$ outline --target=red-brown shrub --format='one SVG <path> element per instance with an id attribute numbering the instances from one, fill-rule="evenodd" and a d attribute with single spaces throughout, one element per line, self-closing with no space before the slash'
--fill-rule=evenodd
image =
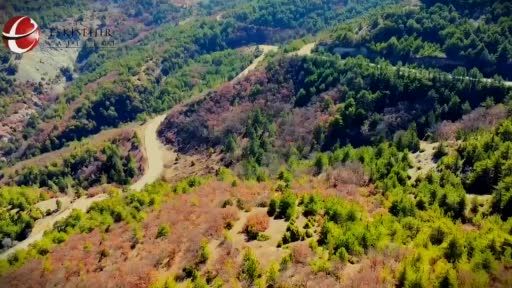
<path id="1" fill-rule="evenodd" d="M 292 252 L 291 252 L 293 262 L 297 264 L 307 264 L 313 255 L 313 251 L 310 248 L 307 243 L 299 243 L 292 246 Z"/>
<path id="2" fill-rule="evenodd" d="M 267 214 L 263 212 L 259 212 L 259 213 L 252 214 L 248 216 L 247 221 L 245 225 L 244 230 L 247 235 L 250 239 L 255 239 L 259 233 L 263 232 L 267 230 L 269 226 L 269 221 L 270 219 Z"/>
<path id="3" fill-rule="evenodd" d="M 341 166 L 335 168 L 327 172 L 328 181 L 331 186 L 336 188 L 345 184 L 351 185 L 364 186 L 368 184 L 369 178 L 366 174 L 363 167 L 361 163 L 355 162 L 351 163 L 348 163 Z"/>
<path id="4" fill-rule="evenodd" d="M 470 113 L 463 116 L 462 119 L 455 122 L 448 121 L 444 121 L 440 124 L 438 126 L 435 134 L 437 139 L 441 141 L 454 141 L 458 132 L 461 131 L 466 133 L 495 127 L 505 119 L 506 119 L 508 115 L 507 109 L 504 105 L 500 104 L 487 109 L 478 108 Z"/>

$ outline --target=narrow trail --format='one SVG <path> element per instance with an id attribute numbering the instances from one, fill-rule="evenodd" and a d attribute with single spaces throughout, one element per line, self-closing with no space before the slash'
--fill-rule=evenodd
<path id="1" fill-rule="evenodd" d="M 418 176 L 427 174 L 431 170 L 436 169 L 436 163 L 434 160 L 434 154 L 437 147 L 440 143 L 432 143 L 421 141 L 420 144 L 420 151 L 411 154 L 410 160 L 411 159 L 414 166 L 408 170 L 410 176 L 412 181 L 417 180 Z"/>
<path id="2" fill-rule="evenodd" d="M 289 53 L 293 55 L 302 56 L 311 55 L 314 48 L 316 47 L 317 43 L 318 42 L 314 42 L 307 44 L 302 47 L 302 48 L 295 52 Z"/>
<path id="3" fill-rule="evenodd" d="M 265 45 L 258 45 L 259 49 L 262 50 L 262 55 L 255 59 L 251 65 L 250 65 L 243 71 L 232 80 L 233 81 L 237 81 L 246 76 L 257 67 L 257 66 L 265 57 L 268 53 L 273 51 L 277 51 L 278 47 L 277 46 Z"/>
<path id="4" fill-rule="evenodd" d="M 143 189 L 145 185 L 153 183 L 159 179 L 164 170 L 164 158 L 174 151 L 170 151 L 159 141 L 157 132 L 160 125 L 165 119 L 168 113 L 157 116 L 150 120 L 142 127 L 143 139 L 143 147 L 147 160 L 146 168 L 142 177 L 129 187 L 133 190 L 138 191 Z M 68 205 L 60 211 L 36 221 L 30 235 L 24 240 L 0 254 L 0 259 L 4 259 L 21 249 L 25 249 L 35 242 L 41 240 L 45 232 L 52 229 L 56 222 L 69 216 L 74 209 L 78 209 L 86 212 L 94 202 L 105 200 L 109 197 L 107 194 L 101 194 L 91 198 L 80 198 Z M 264 59 L 268 52 L 277 50 L 278 46 L 260 45 L 259 47 L 264 53 L 254 60 L 252 64 L 243 71 L 236 77 L 232 81 L 238 80 L 244 77 L 250 72 L 255 69 L 260 62 Z"/>

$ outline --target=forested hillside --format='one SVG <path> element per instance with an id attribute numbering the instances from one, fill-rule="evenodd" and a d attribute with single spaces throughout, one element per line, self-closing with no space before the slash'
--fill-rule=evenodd
<path id="1" fill-rule="evenodd" d="M 462 71 L 457 71 L 452 75 L 432 70 L 408 70 L 402 67 L 395 67 L 386 62 L 380 62 L 377 67 L 362 57 L 344 60 L 334 57 L 295 57 L 283 56 L 274 60 L 266 70 L 257 72 L 239 83 L 227 84 L 206 98 L 170 115 L 162 129 L 162 135 L 166 135 L 169 142 L 185 152 L 213 145 L 221 145 L 231 134 L 235 137 L 252 137 L 244 123 L 251 125 L 251 112 L 257 111 L 271 125 L 253 124 L 272 133 L 266 136 L 257 135 L 260 140 L 273 141 L 266 146 L 286 154 L 290 148 L 298 149 L 305 156 L 314 151 L 330 149 L 335 146 L 353 145 L 358 146 L 392 140 L 397 132 L 411 128 L 414 137 L 427 138 L 442 120 L 456 120 L 479 106 L 508 101 L 512 90 L 501 82 L 483 81 L 477 71 L 472 71 L 469 75 Z"/>
<path id="2" fill-rule="evenodd" d="M 510 151 L 512 127 L 510 119 L 491 130 L 493 131 L 481 131 L 466 135 L 462 138 L 463 142 L 459 147 L 455 153 L 448 155 L 441 159 L 441 167 L 458 175 L 461 179 L 461 183 L 466 191 L 471 194 L 486 195 L 493 194 L 493 211 L 500 214 L 505 219 L 512 216 L 510 208 L 512 204 L 511 191 L 510 186 L 511 182 L 510 161 Z"/>
<path id="3" fill-rule="evenodd" d="M 144 165 L 144 160 L 140 145 L 140 140 L 134 132 L 127 131 L 121 135 L 97 147 L 85 144 L 81 147 L 76 148 L 69 156 L 65 156 L 60 159 L 56 159 L 47 165 L 39 167 L 30 165 L 14 172 L 13 174 L 7 175 L 3 182 L 20 186 L 34 186 L 47 188 L 55 192 L 68 193 L 80 190 L 86 190 L 92 187 L 104 184 L 113 183 L 121 185 L 125 185 L 131 183 L 133 179 L 140 175 Z"/>
<path id="4" fill-rule="evenodd" d="M 485 2 L 461 1 L 427 1 L 426 5 L 418 9 L 394 8 L 353 23 L 341 25 L 333 30 L 333 42 L 328 42 L 325 49 L 332 53 L 344 55 L 360 54 L 374 59 L 380 57 L 387 59 L 395 63 L 400 62 L 441 68 L 450 71 L 458 67 L 464 67 L 469 70 L 476 67 L 488 78 L 498 75 L 507 79 L 512 79 L 511 71 L 512 45 L 510 36 L 512 32 L 511 20 L 512 10 L 512 4 L 507 1 L 489 1 Z"/>
<path id="5" fill-rule="evenodd" d="M 29 232 L 33 225 L 35 220 L 42 218 L 46 211 L 42 211 L 33 205 L 49 198 L 50 194 L 46 192 L 34 188 L 20 187 L 2 187 L 0 190 L 1 223 L 0 234 L 2 241 L 0 248 L 2 251 L 6 246 L 9 247 L 13 240 L 21 241 L 27 237 Z"/>
<path id="6" fill-rule="evenodd" d="M 396 2 L 365 1 L 361 3 L 341 5 L 332 1 L 320 1 L 318 5 L 311 6 L 306 1 L 256 1 L 233 6 L 216 19 L 190 17 L 186 24 L 176 25 L 177 21 L 185 19 L 194 10 L 177 4 L 167 13 L 165 4 L 158 1 L 152 4 L 146 3 L 133 4 L 129 1 L 122 1 L 116 4 L 120 10 L 126 8 L 125 23 L 135 26 L 134 31 L 116 31 L 122 35 L 133 35 L 121 41 L 137 45 L 122 45 L 116 49 L 102 49 L 83 47 L 78 54 L 75 68 L 79 75 L 59 98 L 37 111 L 27 136 L 22 139 L 12 128 L 8 143 L 4 144 L 3 156 L 12 162 L 64 147 L 68 142 L 92 135 L 107 127 L 116 127 L 120 124 L 138 119 L 144 115 L 165 111 L 191 94 L 176 91 L 181 87 L 162 89 L 156 87 L 167 78 L 184 78 L 178 82 L 189 81 L 183 70 L 199 65 L 225 65 L 231 69 L 221 68 L 217 81 L 202 80 L 200 84 L 187 84 L 186 90 L 196 92 L 211 88 L 237 74 L 250 59 L 239 53 L 229 55 L 211 54 L 229 49 L 235 49 L 249 45 L 287 41 L 308 32 L 317 31 L 336 21 L 342 21 L 365 13 L 370 9 Z M 264 21 L 260 23 L 253 23 L 252 15 L 260 15 L 268 10 L 291 19 L 288 24 L 282 22 Z M 116 95 L 123 97 L 122 103 L 114 101 L 105 101 L 105 95 L 110 98 L 112 90 L 116 90 Z M 156 17 L 163 12 L 167 18 L 155 23 L 146 19 L 148 15 Z M 44 96 L 46 88 L 41 83 L 33 89 Z M 136 35 L 152 29 L 156 30 L 140 40 Z M 108 112 L 106 116 L 96 115 L 106 113 L 90 112 L 86 110 L 99 110 Z M 74 14 L 75 6 L 70 5 L 66 13 Z M 214 60 L 203 59 L 198 58 L 209 53 Z M 196 76 L 207 79 L 212 76 L 200 74 Z M 77 7 L 84 7 L 83 2 L 77 2 Z M 207 13 L 202 5 L 199 13 Z M 292 18 L 300 15 L 300 23 Z M 157 29 L 153 28 L 157 23 L 162 25 Z M 137 13 L 142 7 L 145 13 Z M 302 9 L 301 13 L 297 15 L 297 9 Z M 217 63 L 216 58 L 226 64 Z M 137 98 L 132 94 L 137 90 Z M 25 129 L 27 123 L 21 123 Z M 114 25 L 107 21 L 106 25 Z M 118 119 L 111 121 L 109 117 Z"/>
<path id="7" fill-rule="evenodd" d="M 363 14 L 370 9 L 398 3 L 398 1 L 393 0 L 377 1 L 373 0 L 365 1 L 349 1 L 323 0 L 317 1 L 291 0 L 280 0 L 276 1 L 266 0 L 259 0 L 257 1 L 251 1 L 240 9 L 236 9 L 230 13 L 235 20 L 252 25 L 257 26 L 270 27 L 282 29 L 298 29 L 307 32 L 315 32 L 323 29 L 335 23 L 350 19 Z"/>
<path id="8" fill-rule="evenodd" d="M 36 221 L 59 213 L 62 207 L 62 200 L 69 202 L 74 196 L 78 198 L 98 193 L 96 187 L 103 185 L 110 184 L 119 186 L 128 184 L 141 175 L 144 169 L 145 160 L 140 145 L 140 141 L 133 131 L 123 131 L 104 143 L 81 143 L 66 154 L 29 163 L 0 175 L 0 207 L 2 226 L 0 233 L 1 243 L 0 252 L 28 238 Z M 48 204 L 44 204 L 55 200 L 55 208 Z"/>
<path id="9" fill-rule="evenodd" d="M 51 164 L 51 166 L 38 168 L 34 167 L 27 168 L 15 177 L 14 184 L 22 186 L 34 186 L 47 187 L 59 191 L 64 192 L 73 188 L 73 187 L 86 189 L 94 185 L 110 183 L 118 183 L 122 185 L 128 184 L 138 173 L 138 165 L 132 155 L 123 155 L 117 145 L 109 145 L 99 151 L 95 151 L 90 149 L 72 155 L 68 158 L 65 158 L 63 164 Z"/>
<path id="10" fill-rule="evenodd" d="M 0 271 L 0 287 L 157 287 L 512 287 L 512 4 L 504 0 L 406 1 L 344 0 L 118 1 L 97 0 L 60 3 L 36 19 L 45 24 L 117 14 L 115 21 L 105 17 L 101 25 L 126 24 L 127 30 L 116 49 L 80 48 L 72 67 L 63 67 L 59 77 L 38 82 L 17 82 L 19 60 L 0 51 L 0 129 L 0 163 L 6 167 L 0 175 Z M 0 8 L 25 14 L 40 8 L 10 1 Z M 65 81 L 60 93 L 53 88 Z"/>

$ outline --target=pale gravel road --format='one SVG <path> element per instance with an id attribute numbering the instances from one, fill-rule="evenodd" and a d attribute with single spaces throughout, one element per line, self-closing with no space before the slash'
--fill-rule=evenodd
<path id="1" fill-rule="evenodd" d="M 147 160 L 147 166 L 144 175 L 135 183 L 130 187 L 132 190 L 139 191 L 146 185 L 154 182 L 159 179 L 164 169 L 164 153 L 165 149 L 164 145 L 160 142 L 158 138 L 157 131 L 160 125 L 164 120 L 167 114 L 163 114 L 156 117 L 149 121 L 146 125 L 144 129 L 144 147 Z"/>

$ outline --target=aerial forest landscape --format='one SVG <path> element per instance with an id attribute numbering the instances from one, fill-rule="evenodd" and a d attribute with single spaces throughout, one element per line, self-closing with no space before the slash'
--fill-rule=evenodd
<path id="1" fill-rule="evenodd" d="M 512 2 L 507 0 L 1 0 L 0 17 L 3 42 L 0 46 L 0 287 L 147 287 L 151 288 L 256 287 L 280 288 L 353 287 L 512 287 Z"/>

